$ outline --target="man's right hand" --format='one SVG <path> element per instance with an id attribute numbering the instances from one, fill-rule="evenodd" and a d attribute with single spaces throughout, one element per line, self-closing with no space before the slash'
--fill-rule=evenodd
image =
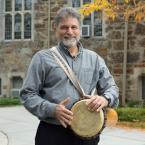
<path id="1" fill-rule="evenodd" d="M 73 118 L 73 113 L 64 106 L 67 105 L 69 103 L 70 99 L 71 98 L 66 98 L 66 99 L 62 101 L 58 104 L 56 108 L 55 113 L 56 118 L 60 121 L 61 125 L 66 128 L 68 124 L 69 126 Z"/>

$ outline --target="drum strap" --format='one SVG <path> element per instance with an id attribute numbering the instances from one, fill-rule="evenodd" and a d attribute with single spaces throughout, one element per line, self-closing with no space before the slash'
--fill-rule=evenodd
<path id="1" fill-rule="evenodd" d="M 79 92 L 81 95 L 81 99 L 88 98 L 90 98 L 90 95 L 86 95 L 84 91 L 79 82 L 74 73 L 68 64 L 61 55 L 57 49 L 57 47 L 52 47 L 50 50 L 52 54 L 56 61 L 64 71 L 68 77 L 71 81 L 72 83 Z M 95 91 L 94 89 L 93 92 L 91 94 L 92 96 L 95 92 Z"/>

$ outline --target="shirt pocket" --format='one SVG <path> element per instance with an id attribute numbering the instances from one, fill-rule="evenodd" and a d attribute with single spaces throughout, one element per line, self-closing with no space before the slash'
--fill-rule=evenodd
<path id="1" fill-rule="evenodd" d="M 91 68 L 83 68 L 81 71 L 81 79 L 83 83 L 90 85 L 91 84 L 93 80 L 93 76 L 94 70 Z"/>

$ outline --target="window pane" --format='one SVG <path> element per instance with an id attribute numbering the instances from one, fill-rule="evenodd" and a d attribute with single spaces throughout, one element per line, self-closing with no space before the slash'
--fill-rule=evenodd
<path id="1" fill-rule="evenodd" d="M 83 20 L 83 25 L 89 25 L 90 26 L 89 29 L 89 33 L 91 36 L 91 14 L 90 16 L 86 16 Z"/>
<path id="2" fill-rule="evenodd" d="M 17 76 L 18 77 L 13 77 L 11 81 L 12 85 L 11 92 L 11 96 L 15 97 L 19 97 L 20 87 L 21 89 L 23 81 L 22 78 Z"/>
<path id="3" fill-rule="evenodd" d="M 14 29 L 15 35 L 15 39 L 21 39 L 21 15 L 20 14 L 16 14 L 15 17 L 15 24 Z"/>
<path id="4" fill-rule="evenodd" d="M 15 0 L 15 11 L 21 11 L 22 9 L 22 0 Z"/>
<path id="5" fill-rule="evenodd" d="M 13 77 L 12 80 L 12 89 L 18 89 L 22 87 L 22 85 L 23 81 L 21 77 Z"/>
<path id="6" fill-rule="evenodd" d="M 142 99 L 145 99 L 145 76 L 143 76 L 142 79 Z"/>
<path id="7" fill-rule="evenodd" d="M 86 4 L 91 2 L 91 0 L 83 0 L 83 4 Z"/>
<path id="8" fill-rule="evenodd" d="M 31 10 L 32 8 L 32 2 L 31 1 L 33 0 L 24 0 L 25 11 L 26 10 Z"/>
<path id="9" fill-rule="evenodd" d="M 12 39 L 12 16 L 9 14 L 8 13 L 5 17 L 5 39 L 7 40 Z"/>
<path id="10" fill-rule="evenodd" d="M 12 11 L 12 1 L 10 0 L 6 0 L 5 3 L 5 11 Z"/>
<path id="11" fill-rule="evenodd" d="M 100 12 L 96 12 L 95 10 L 94 15 L 94 36 L 102 36 L 102 13 Z"/>
<path id="12" fill-rule="evenodd" d="M 72 0 L 72 7 L 80 7 L 80 0 Z"/>
<path id="13" fill-rule="evenodd" d="M 24 21 L 24 38 L 27 39 L 31 38 L 31 15 L 29 14 L 25 14 Z"/>
<path id="14" fill-rule="evenodd" d="M 2 92 L 2 89 L 1 78 L 0 79 L 0 96 Z"/>
<path id="15" fill-rule="evenodd" d="M 86 16 L 83 20 L 83 24 L 86 25 L 91 25 L 91 14 L 90 16 Z"/>

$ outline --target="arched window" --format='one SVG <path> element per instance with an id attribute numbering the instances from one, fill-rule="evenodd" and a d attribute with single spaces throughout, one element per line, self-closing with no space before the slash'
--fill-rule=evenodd
<path id="1" fill-rule="evenodd" d="M 33 13 L 32 12 L 33 0 L 5 0 L 5 40 L 13 40 L 28 39 L 32 39 L 32 28 L 33 22 L 32 17 Z"/>
<path id="2" fill-rule="evenodd" d="M 31 15 L 28 13 L 24 15 L 24 38 L 27 39 L 31 38 Z"/>
<path id="3" fill-rule="evenodd" d="M 94 36 L 102 36 L 102 12 L 95 11 L 94 14 L 94 31 L 93 29 L 94 33 Z"/>
<path id="4" fill-rule="evenodd" d="M 5 17 L 5 39 L 7 40 L 12 39 L 12 16 L 10 14 L 6 14 Z"/>
<path id="5" fill-rule="evenodd" d="M 32 1 L 30 0 L 24 0 L 24 9 L 27 10 L 31 10 L 32 8 Z"/>
<path id="6" fill-rule="evenodd" d="M 14 31 L 15 37 L 14 35 L 15 39 L 21 39 L 21 21 L 22 23 L 21 19 L 21 15 L 20 14 L 16 14 L 15 16 L 15 20 Z"/>

